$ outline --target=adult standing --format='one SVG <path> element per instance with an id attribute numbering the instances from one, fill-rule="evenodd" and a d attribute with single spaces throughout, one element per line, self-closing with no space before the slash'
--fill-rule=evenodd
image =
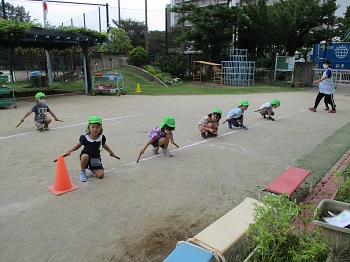
<path id="1" fill-rule="evenodd" d="M 319 83 L 319 92 L 315 100 L 314 107 L 310 107 L 309 110 L 315 112 L 322 98 L 325 97 L 325 104 L 330 104 L 332 108 L 332 109 L 327 112 L 332 113 L 336 113 L 336 106 L 333 98 L 333 94 L 335 90 L 332 75 L 331 65 L 329 60 L 325 60 L 323 63 L 323 67 L 325 70 L 321 78 L 312 82 L 315 84 Z"/>

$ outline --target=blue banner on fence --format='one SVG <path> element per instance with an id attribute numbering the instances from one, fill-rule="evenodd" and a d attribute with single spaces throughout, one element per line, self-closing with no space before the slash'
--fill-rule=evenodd
<path id="1" fill-rule="evenodd" d="M 345 69 L 350 70 L 350 43 L 333 43 L 331 44 L 318 44 L 314 45 L 314 53 L 313 58 L 314 56 L 314 62 L 316 62 L 318 66 L 318 68 L 322 68 L 323 61 L 328 59 L 331 63 L 331 67 L 334 69 Z"/>

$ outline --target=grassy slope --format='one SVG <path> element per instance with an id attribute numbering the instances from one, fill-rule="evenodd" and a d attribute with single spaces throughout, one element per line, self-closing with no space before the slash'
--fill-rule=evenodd
<path id="1" fill-rule="evenodd" d="M 200 95 L 223 94 L 235 94 L 258 93 L 288 92 L 293 92 L 307 90 L 304 88 L 292 88 L 284 84 L 276 85 L 258 84 L 248 87 L 214 87 L 208 84 L 198 85 L 199 84 L 194 85 L 189 80 L 182 85 L 165 87 L 127 70 L 123 69 L 116 70 L 117 71 L 123 74 L 124 80 L 124 90 L 130 95 L 155 95 L 153 96 L 162 95 Z M 84 87 L 83 78 L 75 82 L 61 84 L 58 82 L 54 82 L 54 89 L 61 89 L 73 91 L 84 91 Z M 28 88 L 31 84 L 28 82 L 20 82 L 15 84 L 15 92 L 23 92 L 33 90 L 38 91 L 39 88 Z M 135 93 L 137 84 L 140 83 L 141 93 Z M 50 87 L 40 88 L 41 91 L 50 90 Z"/>

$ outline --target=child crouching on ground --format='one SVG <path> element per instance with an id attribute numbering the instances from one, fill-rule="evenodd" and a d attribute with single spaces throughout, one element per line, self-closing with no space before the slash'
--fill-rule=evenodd
<path id="1" fill-rule="evenodd" d="M 159 147 L 161 147 L 163 152 L 163 155 L 170 157 L 173 155 L 169 152 L 168 148 L 169 142 L 174 143 L 173 139 L 173 135 L 172 131 L 175 130 L 175 119 L 171 116 L 165 116 L 163 122 L 149 132 L 148 135 L 149 140 L 140 151 L 140 155 L 144 153 L 148 146 L 151 145 L 153 146 L 153 154 L 158 154 Z"/>
<path id="2" fill-rule="evenodd" d="M 46 97 L 44 93 L 40 92 L 38 92 L 35 96 L 35 105 L 26 113 L 17 126 L 18 126 L 23 122 L 24 122 L 25 118 L 34 112 L 35 116 L 34 117 L 34 121 L 38 131 L 49 131 L 49 124 L 50 124 L 52 120 L 46 116 L 48 111 L 54 118 L 56 122 L 57 121 L 63 122 L 64 121 L 58 119 L 52 110 L 45 104 L 46 100 L 45 99 Z"/>
<path id="3" fill-rule="evenodd" d="M 268 120 L 275 121 L 275 119 L 271 116 L 274 116 L 275 113 L 274 113 L 273 109 L 275 109 L 278 107 L 280 107 L 280 100 L 278 99 L 274 99 L 273 101 L 265 103 L 262 105 L 261 105 L 259 109 L 254 111 L 255 112 L 260 112 L 260 113 L 262 117 Z"/>
<path id="4" fill-rule="evenodd" d="M 218 128 L 220 119 L 221 119 L 222 112 L 220 109 L 216 108 L 215 108 L 212 113 L 209 114 L 203 117 L 198 124 L 198 128 L 200 132 L 202 138 L 207 138 L 207 136 L 217 136 Z"/>
<path id="5" fill-rule="evenodd" d="M 80 181 L 85 182 L 87 181 L 87 176 L 85 171 L 88 167 L 92 173 L 101 179 L 104 177 L 104 169 L 101 162 L 101 157 L 100 152 L 103 148 L 109 153 L 111 157 L 116 157 L 111 149 L 107 146 L 106 141 L 106 137 L 101 133 L 103 132 L 102 125 L 102 119 L 97 116 L 90 116 L 88 120 L 88 124 L 85 130 L 86 134 L 80 136 L 79 143 L 74 146 L 66 152 L 67 157 L 74 151 L 78 149 L 82 146 L 84 147 L 80 155 L 80 165 L 81 169 L 80 174 Z"/>
<path id="6" fill-rule="evenodd" d="M 227 118 L 223 123 L 223 124 L 227 122 L 228 122 L 228 128 L 232 129 L 233 128 L 232 125 L 236 127 L 240 127 L 246 130 L 248 129 L 243 123 L 243 119 L 244 111 L 248 109 L 249 103 L 247 100 L 242 100 L 240 103 L 240 105 L 238 107 L 233 109 L 228 113 Z"/>

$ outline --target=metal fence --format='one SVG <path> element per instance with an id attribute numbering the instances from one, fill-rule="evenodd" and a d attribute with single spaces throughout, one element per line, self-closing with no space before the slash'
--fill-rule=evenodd
<path id="1" fill-rule="evenodd" d="M 344 70 L 332 69 L 332 75 L 334 82 L 336 86 L 350 86 L 350 70 Z M 313 69 L 313 79 L 317 79 L 321 78 L 323 73 L 326 70 L 324 69 Z"/>

